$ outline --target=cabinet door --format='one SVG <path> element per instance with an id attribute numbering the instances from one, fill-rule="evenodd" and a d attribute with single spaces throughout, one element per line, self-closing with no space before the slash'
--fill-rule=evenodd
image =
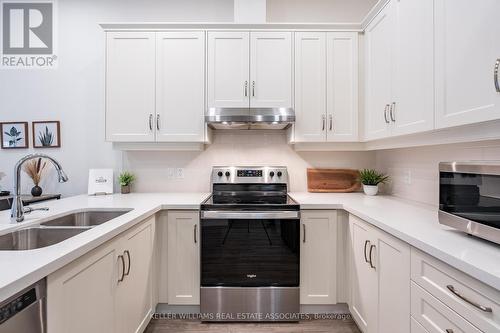
<path id="1" fill-rule="evenodd" d="M 328 141 L 358 141 L 358 37 L 357 33 L 347 32 L 332 32 L 327 34 L 327 100 L 328 126 L 327 137 Z"/>
<path id="2" fill-rule="evenodd" d="M 251 107 L 292 107 L 292 32 L 251 32 L 250 39 L 250 103 Z"/>
<path id="3" fill-rule="evenodd" d="M 155 227 L 155 218 L 153 217 L 136 228 L 124 235 L 121 241 L 121 253 L 124 257 L 125 263 L 123 281 L 118 284 L 117 295 L 117 307 L 118 311 L 117 324 L 118 331 L 122 333 L 129 333 L 142 332 L 149 322 L 151 315 L 154 311 L 153 297 L 152 293 L 153 273 L 153 246 Z"/>
<path id="4" fill-rule="evenodd" d="M 155 97 L 155 32 L 107 32 L 106 62 L 106 140 L 111 141 L 140 142 L 155 141 L 154 133 Z"/>
<path id="5" fill-rule="evenodd" d="M 177 142 L 199 142 L 204 140 L 204 112 L 205 102 L 204 98 L 205 80 L 205 33 L 200 31 L 168 32 L 157 33 L 157 82 L 156 91 L 157 111 L 156 119 L 157 125 L 156 141 Z"/>
<path id="6" fill-rule="evenodd" d="M 393 73 L 394 82 L 393 87 L 393 98 L 391 102 L 391 120 L 394 124 L 393 135 L 399 135 L 432 130 L 434 126 L 434 71 L 433 18 L 433 0 L 399 0 L 394 2 L 397 20 L 395 31 Z"/>
<path id="7" fill-rule="evenodd" d="M 47 332 L 56 333 L 86 333 L 90 332 L 101 333 L 117 332 L 115 328 L 116 311 L 115 304 L 115 296 L 117 285 L 117 255 L 116 242 L 99 248 L 48 276 L 47 281 Z"/>
<path id="8" fill-rule="evenodd" d="M 410 246 L 403 242 L 383 232 L 377 232 L 377 242 L 373 251 L 373 264 L 378 275 L 378 333 L 389 332 L 410 333 L 410 277 L 411 273 L 410 264 Z"/>
<path id="9" fill-rule="evenodd" d="M 303 211 L 301 214 L 301 220 L 302 228 L 301 232 L 300 267 L 300 304 L 333 304 L 337 303 L 336 283 L 337 251 L 337 211 Z"/>
<path id="10" fill-rule="evenodd" d="M 167 244 L 168 255 L 167 271 L 168 277 L 168 303 L 172 305 L 199 305 L 200 279 L 199 216 L 199 212 L 180 212 L 168 211 L 168 246 Z"/>
<path id="11" fill-rule="evenodd" d="M 366 89 L 365 118 L 365 139 L 377 139 L 387 137 L 391 134 L 391 128 L 388 110 L 392 101 L 392 65 L 393 59 L 392 51 L 395 26 L 395 19 L 393 2 L 390 2 L 367 28 L 365 32 L 366 60 Z"/>
<path id="12" fill-rule="evenodd" d="M 249 72 L 249 32 L 208 32 L 208 103 L 208 107 L 249 107 L 249 95 L 250 91 Z"/>
<path id="13" fill-rule="evenodd" d="M 377 332 L 377 310 L 378 294 L 377 271 L 370 266 L 369 260 L 371 246 L 376 244 L 376 239 L 373 234 L 373 230 L 362 221 L 350 214 L 349 221 L 349 230 L 351 246 L 351 261 L 350 265 L 351 291 L 351 302 L 349 306 L 352 315 L 357 324 L 364 333 L 368 333 Z M 372 258 L 375 256 L 372 251 Z"/>
<path id="14" fill-rule="evenodd" d="M 500 93 L 496 91 L 493 78 L 495 62 L 500 58 L 500 45 L 499 41 L 500 21 L 497 15 L 500 11 L 500 0 L 484 0 L 471 2 L 467 0 L 435 0 L 435 18 L 436 104 L 436 127 L 442 128 L 496 119 L 500 118 Z"/>
<path id="15" fill-rule="evenodd" d="M 295 35 L 295 111 L 296 115 L 295 132 L 295 142 L 322 142 L 326 140 L 326 33 L 322 32 L 297 32 Z"/>

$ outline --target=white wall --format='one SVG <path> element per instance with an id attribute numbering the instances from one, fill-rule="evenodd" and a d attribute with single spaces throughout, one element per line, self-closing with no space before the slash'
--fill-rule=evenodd
<path id="1" fill-rule="evenodd" d="M 486 142 L 446 145 L 406 149 L 397 149 L 380 151 L 376 153 L 376 164 L 377 168 L 389 174 L 391 178 L 391 182 L 386 187 L 386 191 L 394 195 L 402 198 L 416 201 L 436 206 L 438 205 L 439 176 L 438 167 L 439 162 L 450 161 L 493 160 L 500 160 L 500 141 L 488 141 Z M 411 175 L 411 184 L 405 183 L 405 177 L 409 171 Z"/>

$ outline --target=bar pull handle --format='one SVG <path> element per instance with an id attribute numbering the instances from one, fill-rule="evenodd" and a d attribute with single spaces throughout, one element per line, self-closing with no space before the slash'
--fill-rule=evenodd
<path id="1" fill-rule="evenodd" d="M 500 85 L 498 77 L 498 74 L 500 66 L 500 58 L 496 60 L 494 71 L 494 81 L 496 92 L 500 93 Z"/>
<path id="2" fill-rule="evenodd" d="M 153 122 L 152 124 L 153 120 L 153 116 L 151 113 L 149 116 L 149 127 L 152 132 L 153 128 Z"/>
<path id="3" fill-rule="evenodd" d="M 256 85 L 255 81 L 252 81 L 252 97 L 255 97 L 255 83 Z"/>
<path id="4" fill-rule="evenodd" d="M 124 253 L 124 255 L 127 255 L 128 267 L 125 273 L 124 272 L 124 276 L 128 276 L 130 272 L 131 266 L 131 259 L 130 252 L 127 250 L 125 250 Z"/>
<path id="5" fill-rule="evenodd" d="M 325 131 L 326 125 L 326 116 L 324 115 L 322 115 L 322 131 Z"/>
<path id="6" fill-rule="evenodd" d="M 369 261 L 367 257 L 367 253 L 366 252 L 368 244 L 370 244 L 370 241 L 368 240 L 366 240 L 364 246 L 364 258 L 366 263 L 369 263 Z"/>
<path id="7" fill-rule="evenodd" d="M 492 308 L 483 306 L 466 298 L 466 297 L 457 292 L 453 285 L 447 285 L 447 289 L 451 292 L 456 296 L 467 303 L 475 307 L 484 312 L 492 313 Z"/>
<path id="8" fill-rule="evenodd" d="M 307 242 L 306 241 L 306 225 L 304 224 L 302 224 L 303 228 L 303 243 Z"/>
<path id="9" fill-rule="evenodd" d="M 454 330 L 452 329 L 446 329 L 446 333 L 454 333 Z"/>
<path id="10" fill-rule="evenodd" d="M 376 267 L 377 266 L 373 265 L 372 255 L 373 249 L 376 249 L 376 246 L 375 245 L 371 245 L 370 247 L 369 256 L 369 263 L 371 268 L 376 269 Z"/>
<path id="11" fill-rule="evenodd" d="M 195 224 L 194 227 L 194 243 L 196 244 L 198 242 L 197 239 L 197 224 Z"/>
<path id="12" fill-rule="evenodd" d="M 160 129 L 160 114 L 157 114 L 156 119 L 156 127 L 159 132 Z"/>
<path id="13" fill-rule="evenodd" d="M 388 119 L 387 115 L 388 109 L 391 106 L 388 104 L 387 103 L 384 109 L 384 118 L 386 123 L 388 124 L 391 122 Z"/>
<path id="14" fill-rule="evenodd" d="M 244 84 L 244 96 L 247 97 L 248 97 L 248 81 L 245 81 Z"/>
<path id="15" fill-rule="evenodd" d="M 395 115 L 395 110 L 396 104 L 397 103 L 393 102 L 390 107 L 390 118 L 392 122 L 396 122 Z"/>
<path id="16" fill-rule="evenodd" d="M 121 276 L 118 280 L 118 282 L 122 282 L 124 280 L 125 276 L 125 262 L 124 257 L 123 255 L 119 255 L 118 258 L 119 259 L 121 260 L 122 266 L 122 272 Z"/>
<path id="17" fill-rule="evenodd" d="M 333 129 L 333 115 L 329 115 L 329 131 L 332 131 Z"/>

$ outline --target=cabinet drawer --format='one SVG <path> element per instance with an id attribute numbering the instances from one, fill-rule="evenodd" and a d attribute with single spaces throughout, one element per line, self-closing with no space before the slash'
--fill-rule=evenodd
<path id="1" fill-rule="evenodd" d="M 413 282 L 411 282 L 411 316 L 429 333 L 441 333 L 445 332 L 450 333 L 480 333 L 481 331 L 430 294 Z"/>
<path id="2" fill-rule="evenodd" d="M 500 292 L 451 267 L 444 263 L 415 249 L 412 249 L 411 258 L 411 272 L 412 280 L 422 287 L 435 297 L 448 306 L 454 311 L 484 332 L 500 332 Z M 483 306 L 483 310 L 479 309 Z"/>

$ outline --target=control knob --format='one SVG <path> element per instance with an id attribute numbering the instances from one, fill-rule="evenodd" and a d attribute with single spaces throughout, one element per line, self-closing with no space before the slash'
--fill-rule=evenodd
<path id="1" fill-rule="evenodd" d="M 220 171 L 217 173 L 218 177 L 222 177 L 223 176 L 223 172 L 221 171 Z"/>
<path id="2" fill-rule="evenodd" d="M 225 174 L 226 177 L 229 177 L 230 176 L 230 172 L 228 171 L 226 171 Z"/>
<path id="3" fill-rule="evenodd" d="M 281 177 L 282 176 L 282 172 L 280 171 L 278 171 L 277 174 L 278 177 Z"/>
<path id="4" fill-rule="evenodd" d="M 269 175 L 270 175 L 271 178 L 274 177 L 275 174 L 274 171 L 271 171 Z"/>

